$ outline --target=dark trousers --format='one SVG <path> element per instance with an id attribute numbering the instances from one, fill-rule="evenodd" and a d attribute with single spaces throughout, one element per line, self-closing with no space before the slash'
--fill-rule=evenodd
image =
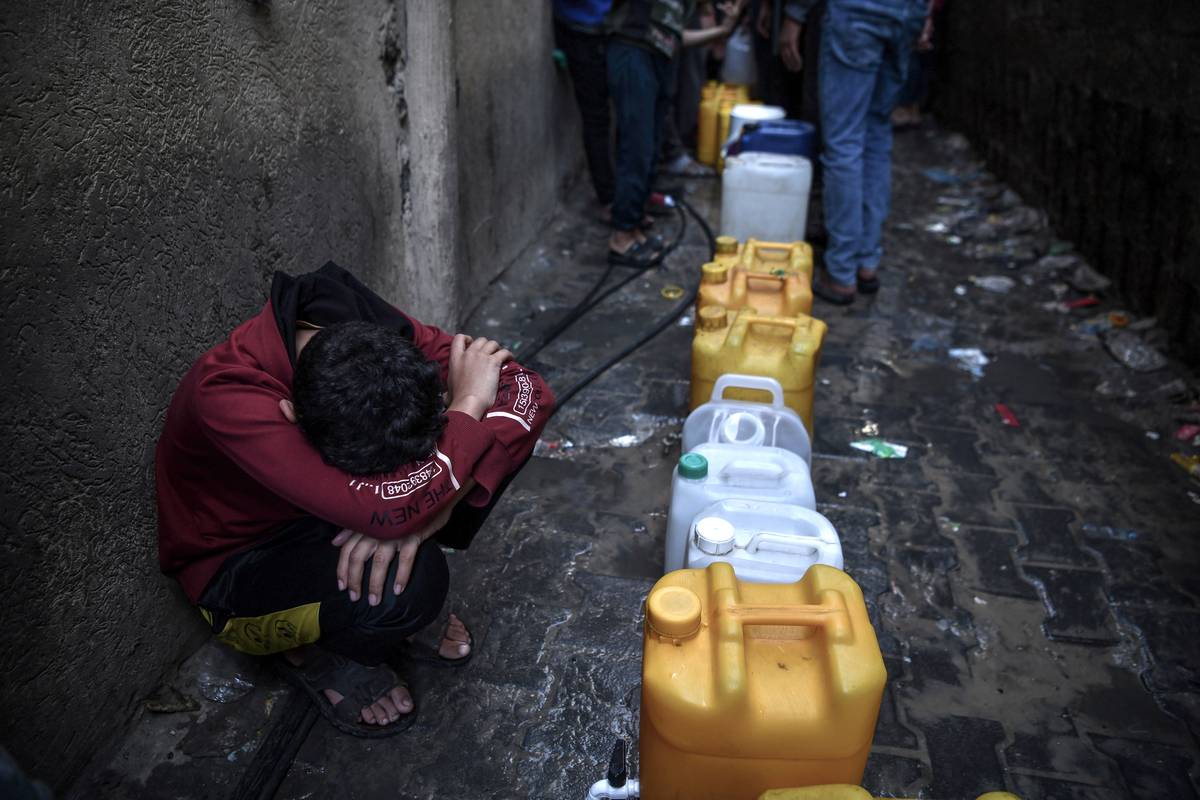
<path id="1" fill-rule="evenodd" d="M 262 656 L 313 643 L 358 662 L 374 666 L 395 654 L 408 637 L 434 622 L 441 612 L 450 586 L 447 563 L 439 545 L 461 549 L 468 547 L 524 462 L 493 493 L 488 505 L 478 508 L 461 502 L 456 505 L 445 527 L 419 547 L 409 581 L 398 596 L 393 591 L 396 561 L 390 563 L 381 602 L 372 608 L 367 601 L 370 570 L 365 568 L 357 602 L 352 602 L 347 591 L 338 591 L 336 570 L 341 549 L 331 544 L 340 527 L 312 516 L 292 522 L 260 544 L 227 558 L 201 595 L 198 605 L 218 639 L 243 652 Z"/>
<path id="2" fill-rule="evenodd" d="M 579 31 L 556 21 L 554 28 L 556 45 L 565 55 L 582 121 L 583 143 L 590 178 L 599 201 L 606 205 L 613 201 L 615 185 L 611 151 L 611 123 L 606 56 L 607 36 Z"/>
<path id="3" fill-rule="evenodd" d="M 669 102 L 673 76 L 671 60 L 659 53 L 615 39 L 608 46 L 608 80 L 616 115 L 617 137 L 616 160 L 616 190 L 612 212 L 613 226 L 619 230 L 630 231 L 638 227 L 643 217 L 645 203 L 649 195 L 664 115 Z"/>
<path id="4" fill-rule="evenodd" d="M 261 656 L 313 643 L 364 664 L 377 664 L 397 652 L 406 638 L 437 620 L 449 589 L 449 573 L 444 555 L 433 539 L 423 543 L 416 554 L 410 579 L 399 596 L 393 592 L 396 560 L 391 561 L 381 603 L 372 607 L 367 603 L 369 568 L 365 569 L 358 602 L 351 602 L 348 592 L 338 590 L 336 570 L 341 549 L 331 543 L 340 527 L 312 517 L 292 523 L 265 542 L 228 558 L 200 597 L 199 606 L 218 638 L 236 649 Z"/>

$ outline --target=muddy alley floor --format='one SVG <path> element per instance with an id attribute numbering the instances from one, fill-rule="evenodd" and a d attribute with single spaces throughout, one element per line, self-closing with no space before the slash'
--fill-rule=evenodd
<path id="1" fill-rule="evenodd" d="M 1200 488 L 1169 457 L 1197 453 L 1196 442 L 1176 440 L 1181 418 L 1195 413 L 1192 376 L 1174 364 L 1139 373 L 1117 360 L 1153 367 L 1155 332 L 1115 315 L 1098 279 L 1047 230 L 1042 216 L 984 173 L 962 138 L 930 128 L 899 135 L 882 291 L 844 310 L 818 303 L 814 313 L 830 324 L 817 382 L 814 474 L 818 506 L 842 536 L 847 571 L 864 589 L 890 677 L 864 785 L 884 797 L 971 798 L 988 789 L 1007 789 L 1027 798 L 1194 797 L 1200 776 L 1197 611 L 1200 594 Z M 660 573 L 669 484 L 687 404 L 691 313 L 566 404 L 470 551 L 451 553 L 452 602 L 474 629 L 477 654 L 466 670 L 412 672 L 420 717 L 411 731 L 373 743 L 341 736 L 319 719 L 302 741 L 276 796 L 282 798 L 580 798 L 602 771 L 615 736 L 636 742 L 640 668 L 639 604 Z M 287 704 L 288 690 L 262 664 L 208 643 L 155 695 L 161 713 L 143 712 L 128 736 L 95 764 L 73 793 L 86 798 L 231 798 Z M 579 299 L 603 271 L 604 231 L 580 186 L 542 238 L 492 289 L 465 329 L 525 348 Z M 707 249 L 694 222 L 665 267 L 637 280 L 569 329 L 533 361 L 560 391 L 671 309 L 670 287 L 690 285 Z M 906 458 L 880 459 L 849 444 L 872 436 L 907 447 Z M 716 182 L 687 185 L 687 196 L 715 223 Z M 669 237 L 678 221 L 667 217 L 657 226 Z"/>

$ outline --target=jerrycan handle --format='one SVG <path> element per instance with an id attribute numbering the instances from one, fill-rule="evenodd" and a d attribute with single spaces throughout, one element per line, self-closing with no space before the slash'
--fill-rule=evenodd
<path id="1" fill-rule="evenodd" d="M 837 642 L 845 640 L 852 635 L 850 617 L 842 593 L 835 591 L 821 592 L 820 604 L 790 605 L 760 605 L 739 603 L 735 586 L 717 589 L 714 606 L 716 617 L 714 629 L 717 637 L 717 656 L 716 671 L 727 702 L 739 703 L 738 698 L 748 690 L 749 678 L 746 660 L 745 626 L 770 626 L 807 627 L 817 629 L 830 641 Z M 730 568 L 728 582 L 733 583 L 733 574 Z"/>
<path id="2" fill-rule="evenodd" d="M 782 387 L 776 379 L 764 376 L 756 376 L 728 373 L 720 376 L 715 383 L 710 400 L 714 402 L 722 400 L 727 389 L 738 388 L 756 390 L 768 392 L 771 396 L 771 405 L 781 409 L 784 405 L 784 395 Z"/>
<path id="3" fill-rule="evenodd" d="M 782 482 L 785 477 L 785 469 L 779 464 L 768 462 L 744 460 L 732 460 L 721 470 L 720 475 L 722 479 L 745 486 L 776 486 Z"/>
<path id="4" fill-rule="evenodd" d="M 738 314 L 727 338 L 727 343 L 734 347 L 742 347 L 749 332 L 758 327 L 782 327 L 791 329 L 797 333 L 793 335 L 793 344 L 797 338 L 796 334 L 803 334 L 796 318 L 792 317 L 758 315 L 742 311 Z"/>
<path id="5" fill-rule="evenodd" d="M 744 549 L 749 553 L 756 553 L 762 550 L 766 550 L 808 557 L 815 559 L 820 556 L 820 547 L 814 545 L 810 539 L 770 532 L 761 532 L 753 536 Z"/>
<path id="6" fill-rule="evenodd" d="M 748 243 L 747 263 L 751 265 L 756 261 L 790 262 L 794 247 L 791 243 L 759 241 L 755 240 Z"/>

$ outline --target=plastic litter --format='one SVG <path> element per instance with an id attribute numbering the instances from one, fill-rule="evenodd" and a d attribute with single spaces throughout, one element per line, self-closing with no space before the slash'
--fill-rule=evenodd
<path id="1" fill-rule="evenodd" d="M 941 195 L 936 198 L 936 202 L 940 205 L 944 205 L 959 208 L 974 208 L 977 202 L 971 198 L 947 195 Z"/>
<path id="2" fill-rule="evenodd" d="M 1165 368 L 1168 362 L 1165 356 L 1145 343 L 1142 338 L 1128 328 L 1111 330 L 1103 336 L 1104 346 L 1114 358 L 1125 366 L 1137 372 L 1150 372 Z"/>
<path id="3" fill-rule="evenodd" d="M 1099 299 L 1094 295 L 1089 295 L 1072 300 L 1063 302 L 1063 307 L 1068 310 L 1091 307 L 1099 304 Z"/>
<path id="4" fill-rule="evenodd" d="M 1098 272 L 1085 262 L 1079 261 L 1067 280 L 1076 289 L 1083 292 L 1102 292 L 1108 289 L 1112 284 L 1111 280 Z"/>
<path id="5" fill-rule="evenodd" d="M 1186 455 L 1182 453 L 1172 453 L 1170 457 L 1177 465 L 1190 475 L 1194 477 L 1200 477 L 1200 455 Z"/>
<path id="6" fill-rule="evenodd" d="M 980 171 L 976 170 L 963 175 L 959 175 L 942 168 L 933 167 L 923 170 L 922 174 L 928 179 L 936 183 L 944 185 L 957 185 L 969 182 L 979 177 Z"/>
<path id="7" fill-rule="evenodd" d="M 1002 422 L 1007 426 L 1016 428 L 1021 426 L 1018 419 L 1011 409 L 1005 403 L 995 403 L 994 408 L 1001 418 Z"/>
<path id="8" fill-rule="evenodd" d="M 677 285 L 672 284 L 668 284 L 661 289 L 660 293 L 663 298 L 669 300 L 676 300 L 682 297 L 684 292 L 683 288 Z"/>
<path id="9" fill-rule="evenodd" d="M 983 369 L 990 361 L 984 353 L 978 348 L 952 348 L 947 351 L 948 355 L 957 362 L 958 367 L 977 377 L 983 377 Z"/>
<path id="10" fill-rule="evenodd" d="M 1007 293 L 1016 285 L 1016 281 L 1010 277 L 992 275 L 994 276 L 971 276 L 970 281 L 976 286 L 985 290 L 997 293 Z"/>
<path id="11" fill-rule="evenodd" d="M 1156 441 L 1161 438 L 1160 434 L 1156 431 L 1146 431 L 1145 436 L 1150 439 Z"/>
<path id="12" fill-rule="evenodd" d="M 161 714 L 199 711 L 200 705 L 196 699 L 181 692 L 173 686 L 167 685 L 162 687 L 152 696 L 145 701 L 144 705 L 147 711 Z"/>
<path id="13" fill-rule="evenodd" d="M 1185 424 L 1178 429 L 1174 435 L 1175 439 L 1181 441 L 1191 441 L 1200 435 L 1200 425 L 1194 424 Z"/>
<path id="14" fill-rule="evenodd" d="M 966 286 L 961 284 L 954 287 L 954 293 L 959 296 L 965 296 L 968 290 Z"/>
<path id="15" fill-rule="evenodd" d="M 237 674 L 227 677 L 218 676 L 203 672 L 198 678 L 198 687 L 201 695 L 211 701 L 221 703 L 229 703 L 239 699 L 254 689 L 254 684 Z"/>
<path id="16" fill-rule="evenodd" d="M 877 457 L 886 459 L 897 458 L 906 458 L 908 450 L 907 446 L 882 440 L 878 438 L 870 438 L 851 442 L 850 446 L 856 449 L 873 454 Z"/>

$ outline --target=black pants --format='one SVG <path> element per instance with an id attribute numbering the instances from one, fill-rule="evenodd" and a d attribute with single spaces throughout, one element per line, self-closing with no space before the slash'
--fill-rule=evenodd
<path id="1" fill-rule="evenodd" d="M 444 528 L 418 548 L 409 581 L 400 595 L 393 592 L 396 561 L 390 565 L 382 599 L 377 607 L 367 604 L 369 568 L 364 570 L 358 601 L 351 603 L 348 592 L 338 590 L 336 571 L 340 549 L 331 544 L 340 527 L 311 516 L 291 523 L 263 543 L 228 558 L 202 593 L 198 606 L 219 639 L 238 650 L 260 656 L 314 643 L 363 664 L 376 665 L 396 653 L 406 638 L 437 620 L 449 589 L 448 566 L 438 544 L 460 549 L 468 547 L 524 462 L 495 491 L 486 507 L 475 507 L 459 502 Z"/>
<path id="2" fill-rule="evenodd" d="M 608 55 L 609 85 L 612 92 L 617 121 L 617 184 L 612 213 L 613 227 L 622 231 L 632 231 L 640 226 L 651 187 L 665 113 L 673 86 L 673 62 L 661 53 L 616 39 L 609 42 Z"/>
<path id="3" fill-rule="evenodd" d="M 592 34 L 576 30 L 555 21 L 555 42 L 565 55 L 582 121 L 583 143 L 589 172 L 598 200 L 607 205 L 614 200 L 615 182 L 611 151 L 611 121 L 607 75 L 606 52 L 607 37 L 602 34 Z"/>

